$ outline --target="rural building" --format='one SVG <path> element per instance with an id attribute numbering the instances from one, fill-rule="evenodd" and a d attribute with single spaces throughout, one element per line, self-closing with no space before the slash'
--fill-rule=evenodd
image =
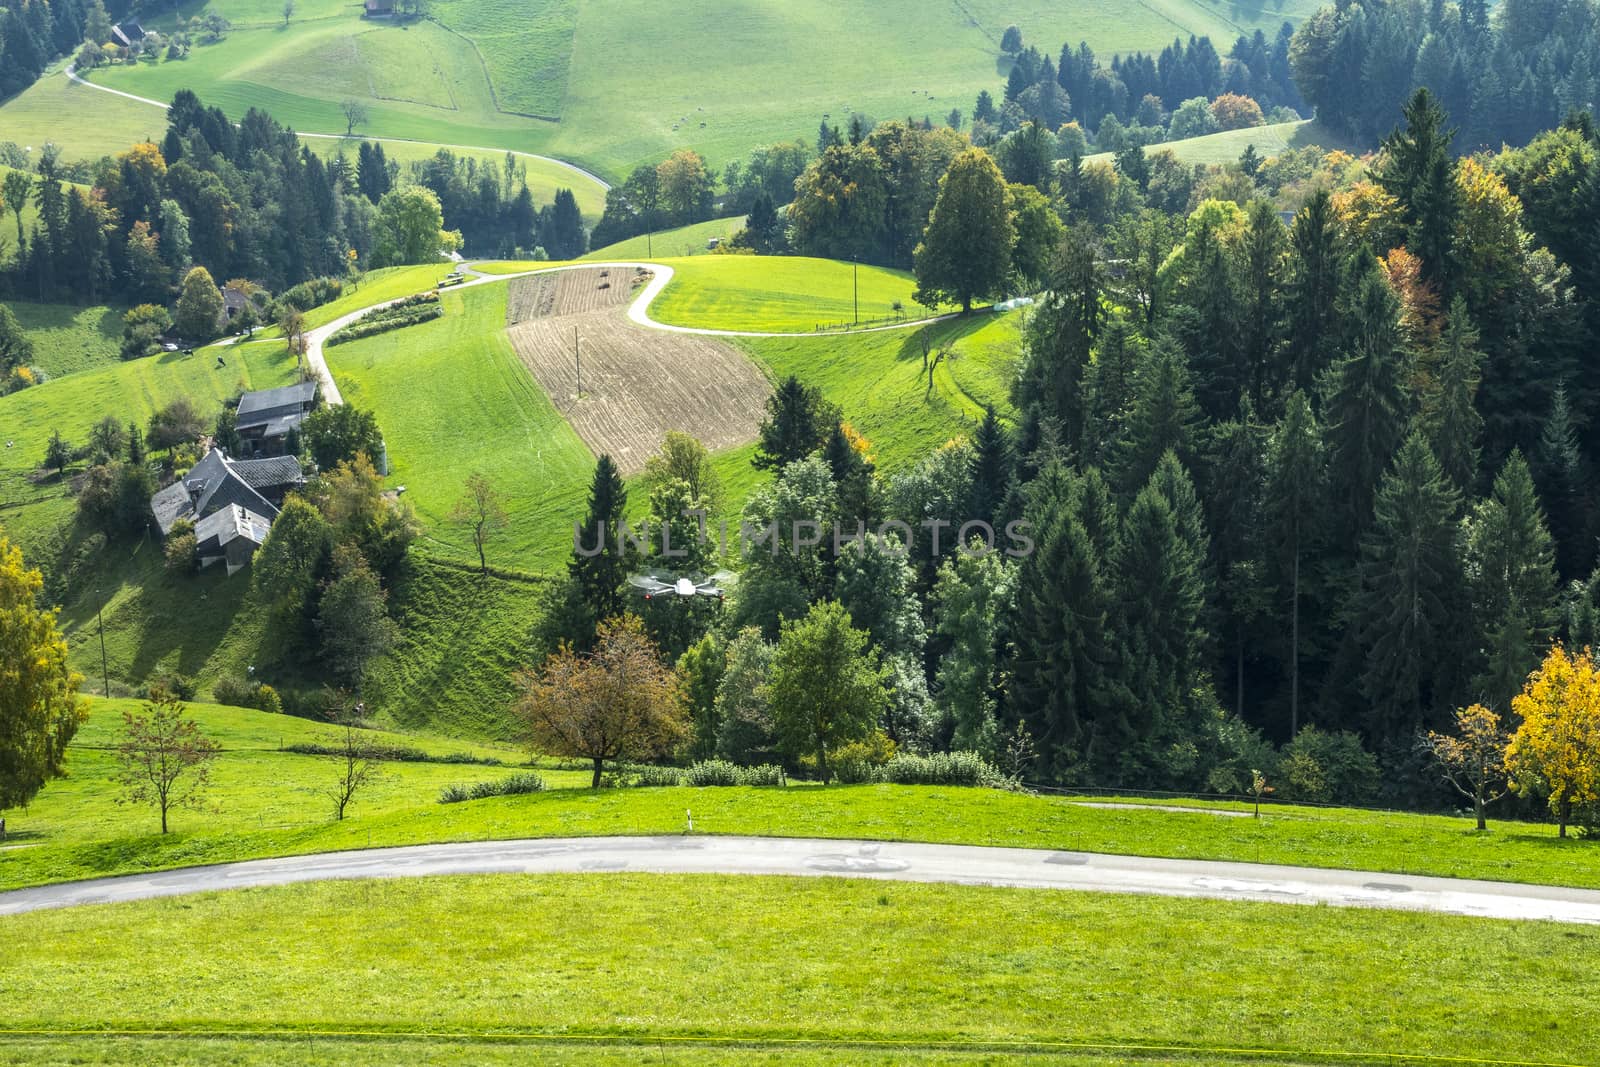
<path id="1" fill-rule="evenodd" d="M 195 527 L 196 555 L 202 568 L 222 561 L 230 577 L 247 564 L 266 539 L 270 530 L 270 521 L 250 510 L 236 504 L 232 504 L 202 519 Z"/>
<path id="2" fill-rule="evenodd" d="M 239 507 L 259 517 L 268 525 L 276 516 L 287 493 L 304 485 L 305 478 L 295 457 L 287 456 L 238 461 L 229 459 L 222 449 L 213 448 L 186 476 L 156 493 L 151 500 L 151 508 L 162 535 L 167 536 L 178 520 L 188 520 L 197 524 L 213 515 L 232 507 Z"/>
<path id="3" fill-rule="evenodd" d="M 315 405 L 318 389 L 316 382 L 304 382 L 276 389 L 247 393 L 241 398 L 236 414 L 236 429 L 243 443 L 243 450 L 253 456 L 278 456 L 284 454 L 286 437 L 296 430 Z"/>
<path id="4" fill-rule="evenodd" d="M 221 288 L 224 307 L 223 324 L 231 320 L 245 308 L 250 302 L 250 297 L 242 290 L 232 286 Z"/>
<path id="5" fill-rule="evenodd" d="M 394 0 L 365 0 L 365 17 L 391 17 L 394 13 Z"/>
<path id="6" fill-rule="evenodd" d="M 116 42 L 126 47 L 130 46 L 144 38 L 145 32 L 137 19 L 131 18 L 113 26 L 112 34 Z"/>

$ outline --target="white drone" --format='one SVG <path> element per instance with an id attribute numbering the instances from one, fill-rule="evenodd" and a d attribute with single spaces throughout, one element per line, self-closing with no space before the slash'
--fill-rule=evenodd
<path id="1" fill-rule="evenodd" d="M 630 586 L 647 601 L 660 597 L 675 597 L 679 598 L 706 597 L 724 600 L 725 590 L 718 584 L 733 577 L 731 573 L 722 571 L 698 582 L 688 577 L 662 577 L 651 574 L 638 575 L 629 579 Z"/>

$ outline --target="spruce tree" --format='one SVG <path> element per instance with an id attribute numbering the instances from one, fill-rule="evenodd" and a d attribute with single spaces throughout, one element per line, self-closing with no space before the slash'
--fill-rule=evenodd
<path id="1" fill-rule="evenodd" d="M 759 470 L 776 470 L 807 456 L 822 446 L 839 422 L 837 409 L 823 399 L 820 390 L 803 384 L 791 374 L 781 382 L 766 403 L 766 415 L 760 426 L 758 446 L 751 463 Z"/>
<path id="2" fill-rule="evenodd" d="M 1101 334 L 1091 372 L 1088 422 L 1085 427 L 1082 457 L 1086 464 L 1103 465 L 1114 453 L 1125 423 L 1128 407 L 1132 400 L 1137 370 L 1144 358 L 1146 347 L 1125 316 L 1115 314 L 1107 322 Z"/>
<path id="3" fill-rule="evenodd" d="M 1582 494 L 1586 484 L 1584 457 L 1579 447 L 1577 429 L 1564 383 L 1558 383 L 1554 391 L 1549 414 L 1544 423 L 1535 457 L 1536 480 L 1547 508 L 1556 545 L 1556 557 L 1560 574 L 1571 581 L 1585 576 L 1596 560 L 1594 541 L 1588 536 L 1588 525 Z"/>
<path id="4" fill-rule="evenodd" d="M 1486 658 L 1485 670 L 1474 686 L 1490 706 L 1504 711 L 1548 649 L 1557 621 L 1557 586 L 1553 544 L 1540 507 L 1529 467 L 1519 452 L 1513 451 L 1494 483 L 1491 496 L 1478 504 L 1468 525 L 1467 553 L 1477 633 Z"/>
<path id="5" fill-rule="evenodd" d="M 1296 215 L 1291 230 L 1291 254 L 1287 295 L 1287 344 L 1291 365 L 1291 387 L 1310 391 L 1337 352 L 1341 334 L 1338 306 L 1345 284 L 1346 262 L 1329 193 L 1318 189 Z"/>
<path id="6" fill-rule="evenodd" d="M 1093 720 L 1106 705 L 1106 672 L 1112 657 L 1106 643 L 1112 607 L 1108 545 L 1090 531 L 1105 524 L 1105 495 L 1096 478 L 1080 478 L 1054 463 L 1030 487 L 1026 515 L 1037 546 L 1022 562 L 1018 571 L 1015 635 L 1008 662 L 1010 708 L 1034 738 L 1044 771 L 1056 779 L 1082 778 L 1091 755 L 1086 748 L 1099 731 Z M 1117 728 L 1114 733 L 1123 738 L 1128 731 Z"/>
<path id="7" fill-rule="evenodd" d="M 833 476 L 838 501 L 837 518 L 848 529 L 853 530 L 857 523 L 867 527 L 873 525 L 878 510 L 874 477 L 874 464 L 859 450 L 842 423 L 835 423 L 823 447 L 822 455 Z"/>
<path id="8" fill-rule="evenodd" d="M 1372 520 L 1374 493 L 1403 435 L 1406 424 L 1403 357 L 1398 326 L 1398 302 L 1374 263 L 1361 278 L 1352 318 L 1352 334 L 1349 347 L 1325 377 L 1324 413 L 1332 499 L 1339 501 L 1346 544 L 1358 538 Z"/>
<path id="9" fill-rule="evenodd" d="M 1360 684 L 1369 704 L 1368 734 L 1384 741 L 1402 743 L 1424 728 L 1457 696 L 1450 687 L 1459 650 L 1464 600 L 1463 579 L 1458 561 L 1455 518 L 1460 502 L 1420 433 L 1411 435 L 1402 446 L 1377 495 L 1374 524 L 1363 540 L 1356 607 L 1359 638 L 1366 665 Z"/>
<path id="10" fill-rule="evenodd" d="M 1134 402 L 1129 412 L 1123 434 L 1113 457 L 1114 485 L 1126 499 L 1136 494 L 1154 472 L 1163 455 L 1171 450 L 1189 468 L 1198 454 L 1198 441 L 1201 430 L 1201 415 L 1190 385 L 1189 372 L 1182 350 L 1169 339 L 1163 338 L 1156 342 L 1138 376 Z"/>
<path id="11" fill-rule="evenodd" d="M 1104 279 L 1097 264 L 1094 246 L 1085 232 L 1072 229 L 1065 240 L 1052 272 L 1049 286 L 1028 325 L 1024 363 L 1013 388 L 1014 403 L 1024 414 L 1024 427 L 1052 420 L 1060 427 L 1066 447 L 1074 451 L 1081 448 L 1085 407 L 1084 386 L 1092 348 L 1099 332 L 1103 314 Z M 1030 451 L 1037 443 L 1032 434 L 1024 433 L 1023 450 Z"/>
<path id="12" fill-rule="evenodd" d="M 586 517 L 575 532 L 574 556 L 569 565 L 569 573 L 576 583 L 581 600 L 596 621 L 602 621 L 622 613 L 625 607 L 624 587 L 636 557 L 636 550 L 623 537 L 622 523 L 626 515 L 627 490 L 620 473 L 608 454 L 602 454 L 598 460 L 592 478 Z"/>
<path id="13" fill-rule="evenodd" d="M 1461 493 L 1471 493 L 1476 485 L 1483 420 L 1475 405 L 1482 356 L 1476 347 L 1478 336 L 1472 325 L 1464 300 L 1458 297 L 1452 303 L 1439 343 L 1435 376 L 1423 399 L 1423 423 L 1430 445 L 1446 475 Z"/>
<path id="14" fill-rule="evenodd" d="M 1013 477 L 1014 459 L 1009 432 L 998 420 L 993 406 L 989 405 L 974 437 L 970 469 L 972 478 L 971 499 L 966 518 L 985 522 L 994 527 L 1000 526 Z"/>
<path id="15" fill-rule="evenodd" d="M 1238 253 L 1239 269 L 1238 348 L 1251 399 L 1257 412 L 1263 411 L 1269 396 L 1276 397 L 1285 384 L 1286 373 L 1280 362 L 1283 330 L 1283 281 L 1287 242 L 1284 228 L 1271 204 L 1264 200 L 1251 200 L 1248 212 L 1248 226 Z"/>
<path id="16" fill-rule="evenodd" d="M 1320 434 L 1305 392 L 1297 390 L 1289 399 L 1284 416 L 1273 433 L 1268 452 L 1267 490 L 1265 495 L 1266 529 L 1272 556 L 1286 599 L 1289 644 L 1290 712 L 1288 737 L 1298 734 L 1301 655 L 1301 609 L 1304 561 L 1313 547 L 1323 506 L 1325 470 Z"/>
<path id="17" fill-rule="evenodd" d="M 1444 110 L 1425 86 L 1416 90 L 1403 109 L 1404 129 L 1396 129 L 1383 141 L 1383 163 L 1375 174 L 1378 183 L 1400 202 L 1407 248 L 1422 259 L 1424 277 L 1444 293 L 1451 293 L 1452 269 L 1451 254 L 1460 207 L 1455 164 L 1450 148 L 1456 131 L 1448 126 Z"/>

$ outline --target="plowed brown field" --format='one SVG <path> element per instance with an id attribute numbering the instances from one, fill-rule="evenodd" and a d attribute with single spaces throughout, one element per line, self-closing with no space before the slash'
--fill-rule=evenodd
<path id="1" fill-rule="evenodd" d="M 626 304 L 632 297 L 635 287 L 648 279 L 649 274 L 633 268 L 595 268 L 563 271 L 510 280 L 507 301 L 507 325 L 512 326 L 522 322 L 601 310 Z"/>
<path id="2" fill-rule="evenodd" d="M 581 438 L 597 454 L 608 453 L 625 475 L 640 471 L 669 429 L 690 433 L 714 451 L 754 441 L 770 386 L 756 366 L 740 352 L 710 338 L 656 331 L 632 324 L 617 310 L 528 319 L 507 330 L 519 357 Z M 581 397 L 574 351 L 575 338 L 581 358 Z"/>

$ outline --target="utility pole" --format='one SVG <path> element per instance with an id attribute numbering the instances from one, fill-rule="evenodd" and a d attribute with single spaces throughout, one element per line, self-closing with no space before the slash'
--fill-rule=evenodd
<path id="1" fill-rule="evenodd" d="M 859 298 L 858 261 L 856 257 L 852 257 L 853 279 L 854 303 L 854 314 L 855 324 L 859 326 Z"/>
<path id="2" fill-rule="evenodd" d="M 576 371 L 577 386 L 576 393 L 578 399 L 581 399 L 582 392 L 581 383 L 581 354 L 578 327 L 574 327 L 574 351 Z"/>
<path id="3" fill-rule="evenodd" d="M 96 589 L 97 602 L 97 616 L 100 648 L 102 656 L 103 690 L 104 696 L 109 698 L 109 686 L 108 663 L 104 637 L 103 614 L 103 600 L 99 600 L 101 590 Z"/>
<path id="4" fill-rule="evenodd" d="M 653 258 L 653 229 L 651 230 L 647 230 L 647 259 Z"/>

